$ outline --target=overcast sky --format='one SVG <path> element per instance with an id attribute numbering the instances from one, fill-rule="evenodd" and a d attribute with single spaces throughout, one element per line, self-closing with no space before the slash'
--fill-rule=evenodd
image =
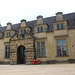
<path id="1" fill-rule="evenodd" d="M 58 12 L 63 12 L 63 14 L 75 12 L 75 0 L 0 0 L 0 18 L 1 24 L 2 26 L 6 26 L 7 21 L 8 22 L 11 22 L 13 24 L 20 23 L 21 18 L 22 19 L 26 19 L 28 21 L 35 20 L 38 15 L 42 15 L 45 19 L 45 17 L 55 16 L 55 13 Z"/>

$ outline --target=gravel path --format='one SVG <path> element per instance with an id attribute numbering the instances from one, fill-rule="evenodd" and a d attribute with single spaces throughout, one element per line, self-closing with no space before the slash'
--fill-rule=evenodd
<path id="1" fill-rule="evenodd" d="M 50 64 L 48 65 L 0 65 L 0 75 L 75 75 L 75 64 Z"/>

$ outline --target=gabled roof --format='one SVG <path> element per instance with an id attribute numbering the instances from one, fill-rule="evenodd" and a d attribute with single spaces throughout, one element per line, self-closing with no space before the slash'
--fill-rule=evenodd
<path id="1" fill-rule="evenodd" d="M 74 20 L 75 18 L 75 11 L 74 13 L 64 14 L 63 13 L 63 17 L 65 17 L 68 22 L 68 28 L 75 28 Z M 49 25 L 49 30 L 47 31 L 52 31 L 53 27 L 53 23 L 56 16 L 54 16 L 50 17 L 44 18 L 45 23 Z M 34 21 L 29 21 L 28 20 L 27 25 L 32 28 L 32 34 L 34 30 L 34 26 L 36 22 L 36 20 L 32 20 Z M 19 24 L 13 24 L 12 27 L 14 30 L 18 31 L 18 27 L 19 28 L 21 23 L 17 23 Z M 0 27 L 1 32 L 3 32 L 4 33 L 6 29 L 7 26 L 3 26 L 5 27 Z"/>

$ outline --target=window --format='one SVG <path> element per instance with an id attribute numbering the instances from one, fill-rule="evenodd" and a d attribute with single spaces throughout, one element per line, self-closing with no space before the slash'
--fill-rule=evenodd
<path id="1" fill-rule="evenodd" d="M 37 42 L 37 57 L 45 57 L 45 42 Z"/>
<path id="2" fill-rule="evenodd" d="M 23 30 L 21 30 L 21 34 L 23 34 Z"/>
<path id="3" fill-rule="evenodd" d="M 6 58 L 10 58 L 10 45 L 6 45 L 5 48 L 5 56 Z"/>
<path id="4" fill-rule="evenodd" d="M 5 46 L 5 56 L 7 59 L 7 46 Z"/>
<path id="5" fill-rule="evenodd" d="M 66 56 L 67 55 L 67 51 L 66 40 L 62 39 L 64 40 L 57 40 L 57 56 Z"/>
<path id="6" fill-rule="evenodd" d="M 7 32 L 6 35 L 8 37 L 12 36 L 11 35 L 11 32 Z"/>
<path id="7" fill-rule="evenodd" d="M 26 30 L 24 30 L 24 35 L 26 32 Z"/>
<path id="8" fill-rule="evenodd" d="M 37 27 L 37 32 L 40 33 L 38 32 L 43 32 L 43 27 Z"/>
<path id="9" fill-rule="evenodd" d="M 39 28 L 38 26 L 37 30 L 38 34 L 40 32 Z"/>
<path id="10" fill-rule="evenodd" d="M 61 29 L 60 28 L 58 23 L 57 26 L 57 30 Z"/>
<path id="11" fill-rule="evenodd" d="M 63 24 L 57 24 L 57 30 L 61 29 L 65 29 L 64 28 Z"/>
<path id="12" fill-rule="evenodd" d="M 9 31 L 9 36 L 10 38 L 11 34 Z"/>
<path id="13" fill-rule="evenodd" d="M 64 29 L 63 24 L 61 24 L 61 29 Z"/>
<path id="14" fill-rule="evenodd" d="M 6 35 L 8 38 L 8 31 Z"/>
<path id="15" fill-rule="evenodd" d="M 41 27 L 41 32 L 43 32 L 43 27 Z"/>

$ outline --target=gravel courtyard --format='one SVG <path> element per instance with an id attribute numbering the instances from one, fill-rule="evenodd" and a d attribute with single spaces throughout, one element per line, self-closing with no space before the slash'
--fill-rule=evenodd
<path id="1" fill-rule="evenodd" d="M 75 75 L 75 64 L 49 64 L 47 65 L 0 65 L 0 75 Z"/>

